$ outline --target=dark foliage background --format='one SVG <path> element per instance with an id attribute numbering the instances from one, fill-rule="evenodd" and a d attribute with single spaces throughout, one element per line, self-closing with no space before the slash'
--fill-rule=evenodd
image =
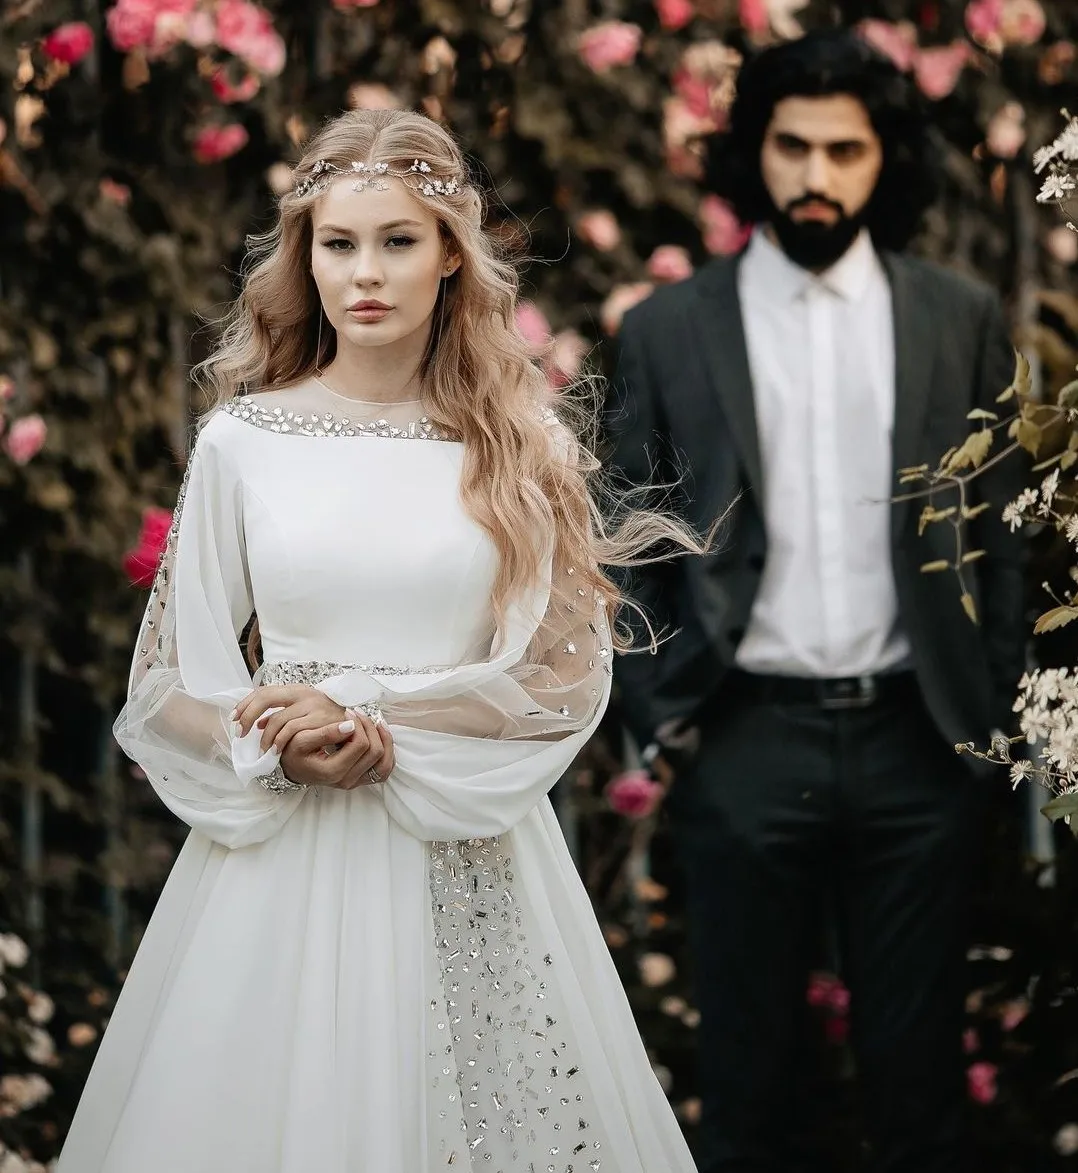
<path id="1" fill-rule="evenodd" d="M 54 1157 L 129 961 L 183 834 L 110 739 L 143 597 L 122 568 L 148 506 L 171 508 L 184 461 L 193 404 L 186 372 L 208 345 L 206 324 L 234 292 L 245 234 L 266 226 L 298 145 L 325 118 L 352 104 L 415 105 L 454 128 L 492 191 L 491 222 L 527 245 L 525 329 L 555 334 L 552 378 L 569 376 L 631 301 L 741 241 L 739 225 L 702 187 L 695 136 L 722 125 L 739 54 L 822 23 L 856 24 L 910 70 L 931 100 L 946 152 L 947 196 L 926 222 L 918 250 L 988 279 L 1005 295 L 1019 339 L 1048 392 L 1074 377 L 1078 324 L 1073 275 L 1078 239 L 1035 202 L 1030 153 L 1059 130 L 1059 107 L 1074 101 L 1078 12 L 1071 0 L 486 0 L 276 0 L 263 10 L 229 0 L 0 0 L 0 560 L 0 933 L 0 1155 L 4 1173 Z M 1001 1173 L 1062 1169 L 1078 1163 L 1077 850 L 1058 827 L 1031 852 L 1024 791 L 1012 796 L 1004 775 L 988 785 L 975 944 L 969 964 L 971 1103 L 981 1167 Z M 678 881 L 661 817 L 632 823 L 611 812 L 602 788 L 623 762 L 616 713 L 556 798 L 658 1069 L 690 1134 L 697 1111 L 692 1066 L 695 1014 L 679 916 Z M 842 990 L 820 977 L 808 994 L 818 1008 L 819 1131 L 836 1170 L 859 1167 Z M 1031 607 L 1056 554 L 1041 540 L 1031 562 Z M 1076 662 L 1065 632 L 1039 648 L 1049 662 Z"/>

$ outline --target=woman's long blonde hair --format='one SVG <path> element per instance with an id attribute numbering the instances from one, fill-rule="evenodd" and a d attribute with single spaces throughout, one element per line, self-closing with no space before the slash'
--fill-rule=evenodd
<path id="1" fill-rule="evenodd" d="M 405 170 L 419 159 L 430 166 L 430 178 L 459 180 L 455 194 L 415 195 L 438 219 L 447 251 L 461 259 L 457 273 L 443 282 L 423 370 L 426 413 L 464 443 L 461 499 L 469 515 L 490 535 L 500 557 L 491 603 L 500 622 L 510 602 L 538 580 L 544 551 L 537 535 L 553 535 L 555 565 L 575 568 L 574 587 L 592 587 L 608 599 L 615 647 L 629 646 L 627 629 L 612 623 L 620 605 L 630 602 L 601 567 L 638 565 L 673 549 L 702 552 L 707 545 L 669 514 L 631 507 L 624 496 L 613 510 L 594 452 L 597 410 L 585 411 L 582 430 L 579 405 L 590 397 L 575 396 L 577 426 L 552 429 L 549 408 L 565 423 L 574 413 L 564 392 L 555 392 L 515 322 L 520 277 L 483 225 L 483 200 L 451 135 L 425 115 L 395 110 L 355 110 L 334 119 L 311 140 L 294 170 L 297 181 L 309 176 L 318 159 L 348 169 L 355 160 Z M 235 396 L 297 383 L 324 367 L 336 352 L 336 334 L 326 321 L 311 271 L 312 207 L 320 192 L 287 193 L 280 199 L 278 223 L 269 231 L 250 240 L 241 294 L 229 310 L 220 342 L 194 374 L 216 407 Z"/>

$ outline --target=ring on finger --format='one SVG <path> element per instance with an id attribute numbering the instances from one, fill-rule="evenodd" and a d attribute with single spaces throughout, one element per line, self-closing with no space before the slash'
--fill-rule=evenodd
<path id="1" fill-rule="evenodd" d="M 381 776 L 376 769 L 372 767 L 367 772 L 367 777 L 373 785 L 381 782 Z"/>

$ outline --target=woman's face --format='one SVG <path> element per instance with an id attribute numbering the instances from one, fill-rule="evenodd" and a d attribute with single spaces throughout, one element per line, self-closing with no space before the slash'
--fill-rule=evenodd
<path id="1" fill-rule="evenodd" d="M 442 279 L 457 268 L 458 259 L 447 255 L 436 217 L 397 179 L 387 177 L 385 191 L 371 187 L 356 193 L 348 176 L 334 182 L 314 205 L 311 268 L 326 315 L 338 335 L 338 344 L 365 347 L 383 346 L 409 339 L 425 346 Z"/>

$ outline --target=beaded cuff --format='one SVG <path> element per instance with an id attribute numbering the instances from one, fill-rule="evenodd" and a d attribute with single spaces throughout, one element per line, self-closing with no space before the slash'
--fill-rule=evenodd
<path id="1" fill-rule="evenodd" d="M 304 785 L 295 783 L 288 779 L 279 763 L 269 774 L 259 776 L 257 780 L 262 787 L 269 791 L 278 793 L 303 791 L 308 788 Z"/>

